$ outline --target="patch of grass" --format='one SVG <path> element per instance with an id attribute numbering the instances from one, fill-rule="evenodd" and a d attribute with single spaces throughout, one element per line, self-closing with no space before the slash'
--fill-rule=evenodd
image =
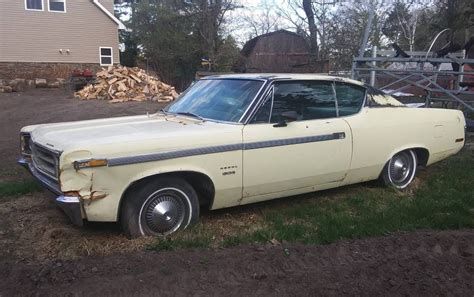
<path id="1" fill-rule="evenodd" d="M 388 188 L 359 189 L 340 200 L 309 200 L 289 207 L 285 209 L 271 210 L 266 214 L 266 220 L 276 239 L 297 242 L 316 244 L 328 244 L 340 239 L 351 238 L 358 238 L 383 235 L 391 232 L 421 229 L 432 229 L 436 230 L 470 228 L 474 228 L 474 179 L 472 173 L 474 169 L 474 159 L 472 154 L 463 153 L 448 160 L 430 169 L 436 171 L 431 174 L 420 188 L 412 194 L 404 194 Z"/>
<path id="2" fill-rule="evenodd" d="M 220 242 L 220 246 L 225 247 L 238 246 L 236 245 L 249 244 L 263 242 L 268 242 L 274 237 L 270 230 L 265 228 L 265 229 L 256 230 L 256 231 L 248 233 L 240 233 L 235 235 L 224 237 L 222 241 Z"/>
<path id="3" fill-rule="evenodd" d="M 177 233 L 172 236 L 162 237 L 157 237 L 153 243 L 149 244 L 146 248 L 147 250 L 160 251 L 167 251 L 185 248 L 210 248 L 212 241 L 212 237 L 202 231 L 202 226 L 198 224 L 198 226 L 182 232 Z"/>
<path id="4" fill-rule="evenodd" d="M 14 181 L 6 181 L 0 182 L 0 197 L 9 197 L 22 195 L 40 190 L 40 187 L 35 180 L 16 180 Z"/>
<path id="5" fill-rule="evenodd" d="M 464 151 L 459 154 L 428 168 L 426 174 L 422 174 L 420 185 L 404 193 L 386 187 L 352 186 L 332 191 L 306 195 L 310 199 L 288 199 L 285 203 L 265 205 L 261 210 L 263 223 L 257 228 L 243 227 L 234 227 L 223 235 L 218 233 L 212 224 L 200 224 L 196 227 L 177 234 L 167 239 L 159 239 L 150 248 L 156 250 L 170 250 L 180 248 L 188 248 L 227 247 L 245 244 L 266 243 L 272 240 L 310 244 L 328 244 L 341 239 L 352 239 L 383 235 L 399 231 L 410 231 L 420 229 L 442 230 L 451 229 L 474 228 L 474 154 L 470 151 Z"/>

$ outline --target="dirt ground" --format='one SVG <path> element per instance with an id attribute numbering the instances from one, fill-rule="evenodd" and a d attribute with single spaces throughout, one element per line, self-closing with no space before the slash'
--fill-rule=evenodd
<path id="1" fill-rule="evenodd" d="M 356 296 L 384 296 L 389 295 L 422 296 L 472 296 L 474 288 L 474 231 L 458 231 L 454 232 L 417 232 L 363 240 L 341 242 L 325 246 L 284 245 L 280 246 L 246 246 L 216 250 L 191 250 L 159 253 L 142 251 L 133 253 L 111 255 L 104 257 L 87 257 L 80 261 L 53 261 L 43 265 L 35 264 L 4 264 L 0 272 L 0 291 L 7 296 L 15 295 L 112 296 L 122 295 L 145 296 L 153 295 L 166 296 Z"/>
<path id="2" fill-rule="evenodd" d="M 110 104 L 104 101 L 96 100 L 86 101 L 74 99 L 71 93 L 65 90 L 47 89 L 36 89 L 28 92 L 12 93 L 0 93 L 0 130 L 2 137 L 0 137 L 0 160 L 1 164 L 14 164 L 18 156 L 19 144 L 19 131 L 23 126 L 36 124 L 83 120 L 107 117 L 111 117 L 144 114 L 148 112 L 153 113 L 166 105 L 153 102 L 129 102 L 118 104 Z M 0 173 L 9 169 L 2 166 Z"/>
<path id="3" fill-rule="evenodd" d="M 43 191 L 0 201 L 0 296 L 25 295 L 132 295 L 136 296 L 157 295 L 212 295 L 280 295 L 284 296 L 315 295 L 441 295 L 474 296 L 474 230 L 433 232 L 421 232 L 394 234 L 385 237 L 353 241 L 343 241 L 327 246 L 278 245 L 244 246 L 226 249 L 187 250 L 165 252 L 145 251 L 145 247 L 154 239 L 149 238 L 130 241 L 125 238 L 116 224 L 91 224 L 83 228 L 74 227 L 52 201 L 52 194 Z M 24 93 L 0 94 L 0 163 L 0 180 L 29 178 L 15 163 L 18 153 L 18 131 L 22 126 L 31 124 L 138 114 L 155 111 L 163 107 L 155 103 L 126 103 L 114 105 L 101 101 L 78 101 L 62 90 L 36 90 Z M 225 230 L 229 226 L 245 228 L 259 221 L 258 205 L 202 214 L 201 221 Z"/>

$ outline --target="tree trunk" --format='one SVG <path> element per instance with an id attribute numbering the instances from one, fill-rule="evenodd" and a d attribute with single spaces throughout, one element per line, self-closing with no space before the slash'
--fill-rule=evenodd
<path id="1" fill-rule="evenodd" d="M 315 22 L 315 18 L 314 13 L 311 2 L 311 0 L 303 0 L 303 8 L 305 12 L 306 16 L 308 20 L 310 44 L 310 48 L 312 56 L 313 56 L 313 60 L 317 60 L 319 55 L 318 39 L 317 32 L 317 26 Z"/>

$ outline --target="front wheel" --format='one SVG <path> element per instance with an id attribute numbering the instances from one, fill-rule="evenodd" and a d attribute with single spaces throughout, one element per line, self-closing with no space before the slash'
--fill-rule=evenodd
<path id="1" fill-rule="evenodd" d="M 130 190 L 125 199 L 121 212 L 121 222 L 124 231 L 129 238 L 135 238 L 141 236 L 146 236 L 167 235 L 183 229 L 196 223 L 199 217 L 199 203 L 197 195 L 192 186 L 184 180 L 177 178 L 165 178 L 157 178 L 142 186 Z"/>
<path id="2" fill-rule="evenodd" d="M 414 178 L 416 173 L 417 163 L 417 158 L 415 152 L 412 150 L 407 150 L 398 153 L 393 156 L 388 162 L 385 166 L 382 173 L 382 179 L 387 186 L 390 186 L 400 190 L 405 188 L 412 182 Z"/>

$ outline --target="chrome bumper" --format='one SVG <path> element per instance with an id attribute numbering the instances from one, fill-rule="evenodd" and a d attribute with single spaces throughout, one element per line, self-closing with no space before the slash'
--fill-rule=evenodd
<path id="1" fill-rule="evenodd" d="M 79 197 L 71 196 L 64 196 L 60 189 L 58 185 L 41 174 L 33 165 L 30 160 L 24 158 L 20 158 L 17 163 L 27 169 L 40 184 L 47 189 L 53 193 L 59 196 L 55 200 L 56 203 L 63 211 L 69 218 L 73 224 L 79 226 L 83 226 L 82 206 Z"/>

